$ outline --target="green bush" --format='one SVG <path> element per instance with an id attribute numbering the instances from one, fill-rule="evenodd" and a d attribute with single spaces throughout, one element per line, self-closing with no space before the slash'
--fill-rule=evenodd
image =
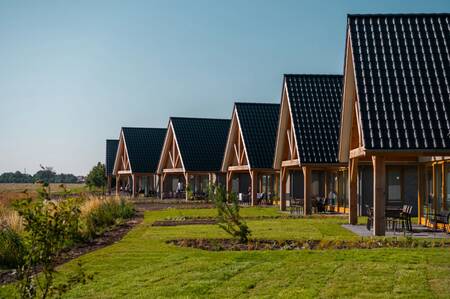
<path id="1" fill-rule="evenodd" d="M 85 226 L 83 230 L 86 237 L 91 238 L 97 235 L 102 233 L 110 227 L 120 223 L 125 219 L 133 218 L 135 211 L 134 206 L 129 202 L 123 199 L 118 200 L 114 199 L 109 199 L 105 200 L 101 199 L 97 199 L 97 202 L 91 206 L 93 206 L 84 216 L 84 224 Z"/>
<path id="2" fill-rule="evenodd" d="M 8 226 L 0 227 L 0 268 L 14 268 L 21 264 L 21 258 L 23 254 L 24 249 L 23 245 L 22 240 L 19 234 L 9 227 Z"/>
<path id="3" fill-rule="evenodd" d="M 235 193 L 229 194 L 229 198 L 230 204 L 227 203 L 227 193 L 223 187 L 220 186 L 215 189 L 214 196 L 214 202 L 218 212 L 217 220 L 219 226 L 233 237 L 238 238 L 240 243 L 247 243 L 251 232 L 247 225 L 240 215 L 239 210 L 238 200 Z"/>

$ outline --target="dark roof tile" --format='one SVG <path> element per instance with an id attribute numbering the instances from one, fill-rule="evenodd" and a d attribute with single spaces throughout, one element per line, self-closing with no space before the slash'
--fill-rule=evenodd
<path id="1" fill-rule="evenodd" d="M 113 174 L 115 159 L 116 157 L 119 140 L 115 139 L 113 140 L 110 139 L 106 140 L 106 148 L 105 167 L 106 175 L 111 175 Z"/>
<path id="2" fill-rule="evenodd" d="M 212 171 L 216 172 L 220 171 L 224 153 L 230 121 L 226 119 L 189 118 L 176 117 L 172 117 L 171 122 L 173 127 L 184 165 L 186 171 L 204 171 L 208 172 Z"/>
<path id="3" fill-rule="evenodd" d="M 243 138 L 246 148 L 250 165 L 253 168 L 272 168 L 275 148 L 280 104 L 254 103 L 236 103 L 235 105 L 239 119 L 239 121 L 242 131 Z"/>
<path id="4" fill-rule="evenodd" d="M 125 142 L 128 153 L 131 166 L 133 173 L 155 173 L 160 156 L 166 133 L 166 129 L 160 128 L 139 128 L 123 127 L 122 131 L 124 135 Z"/>
<path id="5" fill-rule="evenodd" d="M 378 14 L 376 15 L 349 15 L 348 20 L 356 74 L 356 80 L 363 130 L 365 149 L 450 149 L 450 99 L 449 95 L 450 65 L 450 14 L 398 14 L 386 15 Z"/>
<path id="6" fill-rule="evenodd" d="M 297 145 L 301 163 L 338 163 L 338 142 L 340 118 L 342 90 L 342 75 L 291 75 L 285 75 L 285 81 L 287 89 L 294 129 L 296 135 Z"/>

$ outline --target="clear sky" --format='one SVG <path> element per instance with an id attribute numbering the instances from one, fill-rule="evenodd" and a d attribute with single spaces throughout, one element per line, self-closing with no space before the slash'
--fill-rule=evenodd
<path id="1" fill-rule="evenodd" d="M 104 161 L 105 138 L 117 138 L 121 126 L 166 127 L 169 116 L 184 116 L 229 118 L 234 100 L 247 101 L 279 102 L 283 73 L 342 73 L 343 67 L 346 21 L 346 13 L 450 12 L 450 1 L 205 1 L 18 1 L 0 0 L 0 172 L 26 169 L 28 173 L 34 173 L 41 164 L 54 167 L 57 172 L 84 174 L 98 161 Z"/>

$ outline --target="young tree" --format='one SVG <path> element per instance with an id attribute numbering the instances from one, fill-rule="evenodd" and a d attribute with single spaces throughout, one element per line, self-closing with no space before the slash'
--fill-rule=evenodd
<path id="1" fill-rule="evenodd" d="M 87 184 L 89 188 L 96 187 L 104 189 L 106 185 L 105 166 L 105 165 L 100 162 L 98 162 L 96 166 L 95 165 L 89 173 L 86 179 L 86 184 Z"/>
<path id="2" fill-rule="evenodd" d="M 240 217 L 239 209 L 238 200 L 235 193 L 231 193 L 229 196 L 230 204 L 227 203 L 227 195 L 226 190 L 220 186 L 215 189 L 214 196 L 214 202 L 216 207 L 218 211 L 218 216 L 217 218 L 219 226 L 233 237 L 238 238 L 241 243 L 247 243 L 251 232 L 244 220 Z"/>

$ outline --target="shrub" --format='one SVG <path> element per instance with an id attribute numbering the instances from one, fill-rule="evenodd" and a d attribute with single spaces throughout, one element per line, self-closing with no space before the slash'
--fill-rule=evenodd
<path id="1" fill-rule="evenodd" d="M 23 238 L 24 249 L 19 261 L 20 262 L 16 270 L 19 281 L 18 287 L 21 298 L 35 298 L 39 292 L 40 297 L 45 298 L 53 294 L 58 291 L 54 282 L 54 276 L 56 272 L 57 259 L 62 250 L 72 243 L 78 236 L 78 223 L 80 212 L 76 200 L 64 200 L 58 203 L 46 199 L 50 196 L 45 188 L 40 193 L 39 199 L 33 200 L 29 198 L 15 202 L 14 207 L 23 218 L 24 231 Z M 38 266 L 42 269 L 42 275 L 35 275 Z"/>
<path id="2" fill-rule="evenodd" d="M 5 268 L 14 268 L 23 263 L 21 261 L 23 254 L 24 250 L 22 240 L 19 234 L 15 231 L 9 227 L 5 225 L 0 225 L 0 268 L 4 267 Z"/>
<path id="3" fill-rule="evenodd" d="M 219 227 L 220 227 L 232 236 L 239 239 L 239 242 L 243 243 L 247 243 L 251 232 L 247 225 L 240 215 L 239 210 L 238 200 L 235 193 L 231 193 L 229 196 L 230 204 L 227 203 L 227 195 L 225 189 L 220 186 L 215 190 L 214 197 L 214 202 L 218 212 L 217 218 Z"/>
<path id="4" fill-rule="evenodd" d="M 83 222 L 84 228 L 82 228 L 82 232 L 86 237 L 91 238 L 105 231 L 109 227 L 119 223 L 125 219 L 129 219 L 136 213 L 132 203 L 124 199 L 113 198 L 91 197 L 82 204 L 81 209 L 81 217 Z"/>

